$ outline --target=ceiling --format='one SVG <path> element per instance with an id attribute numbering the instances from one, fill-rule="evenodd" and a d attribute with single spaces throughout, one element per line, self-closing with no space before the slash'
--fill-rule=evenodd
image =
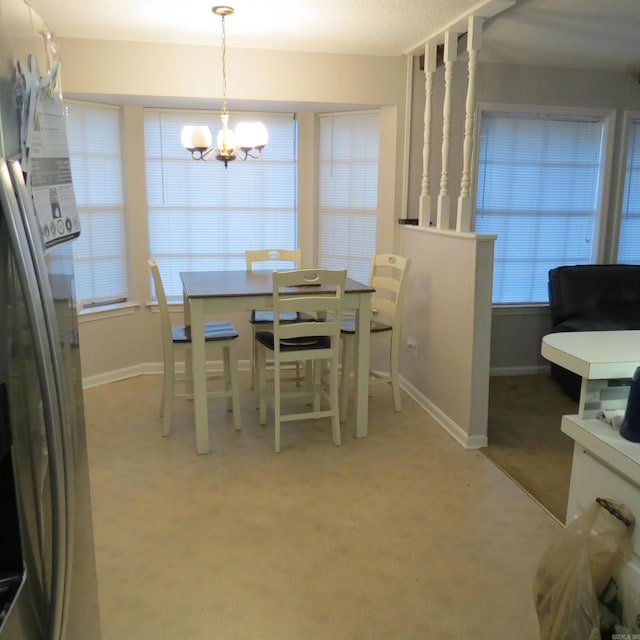
<path id="1" fill-rule="evenodd" d="M 226 19 L 227 47 L 392 56 L 421 51 L 425 42 L 487 2 L 476 0 L 280 0 L 231 0 L 235 13 Z M 485 21 L 481 58 L 495 60 L 571 66 L 640 70 L 640 0 L 516 0 L 515 4 L 498 15 Z M 211 7 L 216 0 L 75 0 L 29 0 L 29 4 L 40 14 L 57 38 L 80 38 L 213 45 L 220 45 L 220 18 L 212 14 Z M 500 8 L 509 5 L 510 0 L 492 0 Z"/>

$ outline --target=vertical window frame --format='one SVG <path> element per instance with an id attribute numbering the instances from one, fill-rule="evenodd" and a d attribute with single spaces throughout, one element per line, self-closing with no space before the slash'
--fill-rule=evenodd
<path id="1" fill-rule="evenodd" d="M 618 181 L 615 206 L 615 214 L 612 223 L 610 259 L 612 263 L 621 263 L 620 247 L 625 211 L 623 211 L 625 204 L 627 189 L 629 188 L 628 181 L 628 167 L 630 150 L 630 137 L 633 132 L 632 127 L 638 127 L 637 134 L 640 140 L 640 111 L 631 110 L 624 113 L 621 137 L 622 142 L 619 161 Z M 631 261 L 634 263 L 640 263 L 640 249 L 636 258 Z M 640 160 L 640 143 L 634 151 Z M 640 170 L 637 171 L 636 180 L 640 187 Z M 623 263 L 632 263 L 625 259 Z"/>

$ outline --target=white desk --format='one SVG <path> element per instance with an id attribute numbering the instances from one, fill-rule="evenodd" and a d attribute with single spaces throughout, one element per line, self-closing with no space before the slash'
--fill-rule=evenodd
<path id="1" fill-rule="evenodd" d="M 209 437 L 205 369 L 204 323 L 207 316 L 246 310 L 272 308 L 272 271 L 199 271 L 180 273 L 183 284 L 185 322 L 191 326 L 192 350 L 191 354 L 193 382 L 196 440 L 196 451 L 201 454 L 209 453 Z M 363 438 L 367 436 L 368 426 L 368 394 L 369 378 L 371 299 L 373 288 L 348 278 L 344 296 L 345 309 L 356 311 L 358 342 L 355 366 L 355 407 L 356 437 Z"/>
<path id="2" fill-rule="evenodd" d="M 616 399 L 615 387 L 609 381 L 630 379 L 640 363 L 640 331 L 628 331 L 558 332 L 543 336 L 541 353 L 546 359 L 582 376 L 579 415 L 584 418 L 595 418 L 601 409 L 625 408 L 628 393 Z M 610 396 L 610 400 L 605 399 L 606 394 Z M 603 391 L 608 388 L 608 392 Z"/>

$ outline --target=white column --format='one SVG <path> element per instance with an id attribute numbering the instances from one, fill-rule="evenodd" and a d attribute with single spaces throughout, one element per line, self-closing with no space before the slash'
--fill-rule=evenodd
<path id="1" fill-rule="evenodd" d="M 475 112 L 476 104 L 475 95 L 477 63 L 481 42 L 483 19 L 476 16 L 470 16 L 468 22 L 467 42 L 468 60 L 468 79 L 463 149 L 463 163 L 460 192 L 458 200 L 456 230 L 466 232 L 471 231 L 472 221 L 471 180 L 471 167 L 473 156 L 473 143 L 475 132 Z"/>
<path id="2" fill-rule="evenodd" d="M 457 57 L 457 32 L 445 32 L 444 51 L 445 75 L 445 91 L 443 109 L 442 165 L 442 170 L 440 184 L 440 192 L 438 198 L 437 225 L 438 229 L 451 229 L 451 204 L 448 185 L 448 173 L 451 129 L 453 64 Z"/>
<path id="3" fill-rule="evenodd" d="M 432 127 L 432 107 L 433 83 L 437 60 L 437 46 L 435 40 L 425 45 L 424 65 L 425 79 L 425 92 L 426 96 L 424 113 L 423 152 L 423 168 L 419 206 L 419 226 L 429 226 L 431 215 L 430 170 L 431 137 Z"/>

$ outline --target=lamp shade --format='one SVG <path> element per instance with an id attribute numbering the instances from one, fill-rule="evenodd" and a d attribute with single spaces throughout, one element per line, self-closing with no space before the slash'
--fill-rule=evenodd
<path id="1" fill-rule="evenodd" d="M 187 149 L 207 150 L 211 146 L 212 140 L 212 135 L 208 127 L 204 125 L 187 125 L 183 127 L 181 134 L 181 141 L 183 146 Z"/>
<path id="2" fill-rule="evenodd" d="M 247 122 L 236 125 L 236 140 L 238 148 L 246 150 L 254 148 L 262 149 L 267 144 L 268 140 L 268 133 L 266 128 L 262 122 Z"/>
<path id="3" fill-rule="evenodd" d="M 224 152 L 230 152 L 235 151 L 236 147 L 235 137 L 234 130 L 224 127 L 218 131 L 217 138 L 217 149 Z"/>

